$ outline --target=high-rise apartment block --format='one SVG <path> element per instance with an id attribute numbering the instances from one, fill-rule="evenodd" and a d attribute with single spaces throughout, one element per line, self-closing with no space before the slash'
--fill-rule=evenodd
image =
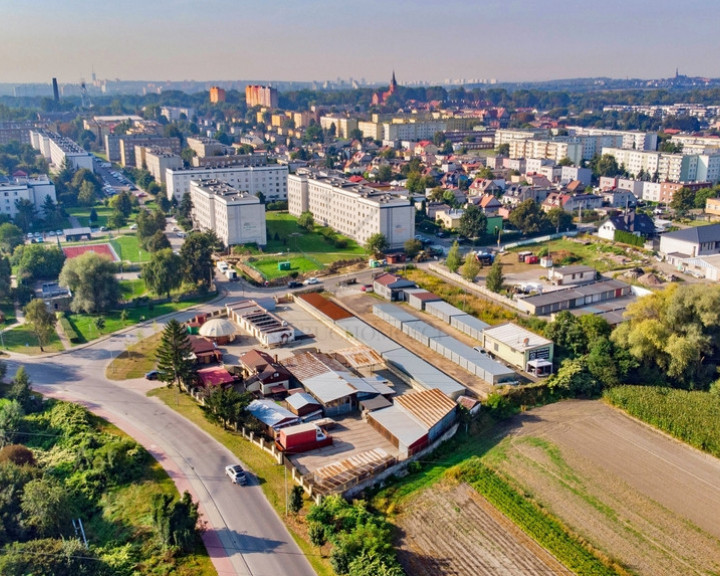
<path id="1" fill-rule="evenodd" d="M 12 219 L 17 213 L 16 201 L 26 200 L 32 202 L 39 217 L 44 217 L 40 212 L 47 196 L 49 196 L 53 202 L 56 202 L 56 193 L 54 184 L 46 177 L 36 178 L 38 179 L 16 178 L 10 181 L 5 179 L 0 178 L 0 214 L 8 215 Z"/>
<path id="2" fill-rule="evenodd" d="M 93 172 L 93 156 L 73 141 L 54 132 L 43 130 L 30 130 L 30 142 L 33 148 L 37 150 L 58 169 L 67 161 L 72 168 L 76 170 L 83 168 Z"/>
<path id="3" fill-rule="evenodd" d="M 226 94 L 225 90 L 216 86 L 210 88 L 209 94 L 210 102 L 214 104 L 221 102 L 225 102 L 226 98 Z"/>
<path id="4" fill-rule="evenodd" d="M 278 107 L 278 93 L 277 89 L 269 86 L 255 85 L 247 85 L 245 90 L 246 96 L 246 102 L 248 107 L 260 106 L 273 109 Z"/>
<path id="5" fill-rule="evenodd" d="M 394 193 L 351 182 L 339 174 L 333 174 L 307 169 L 299 169 L 297 173 L 288 176 L 288 209 L 290 214 L 298 216 L 304 212 L 310 212 L 318 224 L 328 226 L 361 244 L 365 244 L 372 235 L 382 233 L 387 238 L 390 248 L 402 248 L 405 241 L 414 238 L 415 222 L 415 206 L 403 192 Z"/>
<path id="6" fill-rule="evenodd" d="M 212 179 L 191 180 L 190 193 L 193 207 L 192 214 L 193 220 L 197 227 L 203 230 L 213 230 L 226 246 L 241 244 L 255 243 L 262 246 L 267 243 L 266 230 L 265 207 L 258 197 L 238 190 L 227 183 Z"/>
<path id="7" fill-rule="evenodd" d="M 265 166 L 243 166 L 182 168 L 166 170 L 166 182 L 168 199 L 175 199 L 180 202 L 184 194 L 190 192 L 190 184 L 192 180 L 212 179 L 227 183 L 238 190 L 254 195 L 261 193 L 267 201 L 283 200 L 287 199 L 287 189 L 288 167 L 274 164 Z"/>

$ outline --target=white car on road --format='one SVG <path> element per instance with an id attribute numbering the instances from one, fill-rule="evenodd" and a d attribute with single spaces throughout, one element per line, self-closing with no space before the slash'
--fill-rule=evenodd
<path id="1" fill-rule="evenodd" d="M 230 465 L 225 467 L 225 472 L 230 479 L 235 484 L 245 485 L 247 482 L 247 477 L 245 472 L 240 465 Z"/>

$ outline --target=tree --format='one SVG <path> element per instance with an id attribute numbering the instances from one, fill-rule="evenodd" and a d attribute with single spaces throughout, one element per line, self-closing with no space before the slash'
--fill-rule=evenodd
<path id="1" fill-rule="evenodd" d="M 73 294 L 71 309 L 76 312 L 82 311 L 92 314 L 109 311 L 117 305 L 120 295 L 120 289 L 118 281 L 115 275 L 115 264 L 108 259 L 93 252 L 86 252 L 80 256 L 66 261 L 60 274 L 59 283 L 69 288 Z"/>
<path id="2" fill-rule="evenodd" d="M 54 332 L 57 319 L 55 315 L 48 311 L 45 302 L 41 299 L 33 299 L 30 303 L 25 306 L 25 322 L 35 335 L 38 341 L 41 351 L 44 351 L 44 345 L 46 345 L 50 337 Z"/>
<path id="3" fill-rule="evenodd" d="M 100 559 L 92 548 L 86 549 L 81 541 L 75 538 L 59 539 L 44 538 L 31 540 L 24 542 L 14 542 L 6 547 L 0 557 L 0 573 L 4 576 L 25 576 L 29 574 L 60 576 L 110 576 L 117 573 L 116 567 L 111 568 L 104 560 Z"/>
<path id="4" fill-rule="evenodd" d="M 496 154 L 502 156 L 508 156 L 509 154 L 510 148 L 510 144 L 509 143 L 505 143 L 498 146 L 495 150 Z"/>
<path id="5" fill-rule="evenodd" d="M 601 383 L 589 373 L 587 362 L 584 357 L 574 359 L 565 359 L 562 363 L 556 374 L 550 377 L 547 384 L 550 389 L 557 389 L 568 395 L 593 396 L 600 392 L 601 388 Z"/>
<path id="6" fill-rule="evenodd" d="M 165 233 L 161 230 L 158 230 L 154 235 L 150 237 L 145 239 L 144 245 L 145 249 L 149 252 L 156 252 L 167 248 L 171 248 L 171 244 Z"/>
<path id="7" fill-rule="evenodd" d="M 441 187 L 434 187 L 430 192 L 428 196 L 428 200 L 435 202 L 440 202 L 444 201 L 444 196 L 446 190 Z"/>
<path id="8" fill-rule="evenodd" d="M 460 253 L 460 249 L 459 245 L 457 241 L 454 241 L 448 253 L 446 259 L 446 265 L 451 272 L 456 272 L 460 266 L 462 261 Z"/>
<path id="9" fill-rule="evenodd" d="M 192 501 L 190 494 L 186 490 L 180 500 L 174 500 L 169 494 L 155 494 L 152 499 L 151 506 L 153 522 L 160 536 L 164 548 L 175 548 L 183 552 L 187 552 L 193 549 L 197 535 L 198 505 Z"/>
<path id="10" fill-rule="evenodd" d="M 125 215 L 122 211 L 118 209 L 114 209 L 113 211 L 107 219 L 107 224 L 109 228 L 114 229 L 119 229 L 125 226 L 127 222 L 127 219 Z"/>
<path id="11" fill-rule="evenodd" d="M 544 331 L 545 335 L 554 342 L 557 350 L 556 354 L 558 359 L 569 358 L 576 358 L 586 353 L 588 346 L 588 338 L 578 317 L 566 310 L 557 313 L 553 322 L 547 325 Z"/>
<path id="12" fill-rule="evenodd" d="M 7 223 L 0 224 L 0 250 L 9 254 L 12 254 L 16 247 L 22 245 L 24 242 L 24 236 L 21 228 L 11 223 Z"/>
<path id="13" fill-rule="evenodd" d="M 34 223 L 36 214 L 35 206 L 33 202 L 27 199 L 19 199 L 15 201 L 15 207 L 16 211 L 15 222 L 25 233 L 31 228 Z"/>
<path id="14" fill-rule="evenodd" d="M 378 169 L 376 177 L 376 180 L 380 182 L 390 182 L 393 178 L 393 172 L 391 167 L 386 164 L 382 164 Z"/>
<path id="15" fill-rule="evenodd" d="M 573 219 L 571 214 L 558 207 L 553 207 L 547 214 L 547 218 L 550 224 L 555 230 L 557 232 L 570 230 L 573 226 Z"/>
<path id="16" fill-rule="evenodd" d="M 371 253 L 375 255 L 379 255 L 384 253 L 389 247 L 387 239 L 385 235 L 381 233 L 375 233 L 369 237 L 366 243 L 366 250 Z"/>
<path id="17" fill-rule="evenodd" d="M 672 199 L 669 204 L 669 207 L 674 210 L 678 216 L 683 217 L 695 206 L 695 192 L 689 188 L 684 186 L 674 192 Z"/>
<path id="18" fill-rule="evenodd" d="M 114 196 L 109 200 L 109 204 L 111 208 L 120 212 L 127 218 L 131 215 L 132 211 L 132 199 L 129 193 L 124 191 Z"/>
<path id="19" fill-rule="evenodd" d="M 515 228 L 521 231 L 523 235 L 537 234 L 547 230 L 550 225 L 546 215 L 542 211 L 539 205 L 532 199 L 528 199 L 519 204 L 509 215 L 509 221 Z"/>
<path id="20" fill-rule="evenodd" d="M 558 163 L 559 166 L 573 166 L 573 161 L 568 157 L 566 156 L 562 158 L 561 159 Z"/>
<path id="21" fill-rule="evenodd" d="M 0 399 L 0 448 L 8 444 L 12 443 L 20 427 L 24 414 L 22 407 L 18 401 L 14 400 L 4 400 Z"/>
<path id="22" fill-rule="evenodd" d="M 58 276 L 65 262 L 65 256 L 61 249 L 57 247 L 46 247 L 41 244 L 30 244 L 17 247 L 14 256 L 17 260 L 18 264 L 18 276 L 24 281 L 29 282 L 40 279 L 53 279 Z"/>
<path id="23" fill-rule="evenodd" d="M 251 393 L 240 393 L 231 388 L 225 389 L 218 387 L 205 398 L 205 406 L 220 420 L 224 427 L 233 423 L 240 425 L 243 423 L 247 414 L 246 409 L 248 405 L 252 402 L 253 398 Z"/>
<path id="24" fill-rule="evenodd" d="M 303 493 L 304 491 L 302 487 L 298 485 L 294 485 L 291 491 L 289 501 L 289 510 L 292 514 L 296 514 L 302 509 L 303 503 Z"/>
<path id="25" fill-rule="evenodd" d="M 180 251 L 180 256 L 183 261 L 183 279 L 189 283 L 204 288 L 209 288 L 212 280 L 213 265 L 212 258 L 213 251 L 221 251 L 224 247 L 214 231 L 210 230 L 205 232 L 191 232 L 188 236 Z"/>
<path id="26" fill-rule="evenodd" d="M 184 193 L 178 206 L 176 215 L 177 221 L 183 229 L 188 230 L 192 229 L 192 214 L 193 204 L 189 193 Z"/>
<path id="27" fill-rule="evenodd" d="M 703 188 L 696 191 L 695 195 L 694 204 L 694 208 L 699 209 L 705 209 L 707 200 L 710 198 L 715 198 L 718 194 L 718 190 L 710 188 Z"/>
<path id="28" fill-rule="evenodd" d="M 98 220 L 98 216 L 97 212 L 95 208 L 91 208 L 89 215 L 89 221 L 91 224 L 95 224 Z"/>
<path id="29" fill-rule="evenodd" d="M 24 515 L 24 524 L 33 529 L 41 536 L 59 536 L 72 533 L 72 524 L 71 520 L 75 511 L 72 499 L 69 493 L 59 481 L 50 476 L 32 480 L 26 484 L 21 499 L 21 505 Z"/>
<path id="30" fill-rule="evenodd" d="M 590 161 L 590 166 L 593 172 L 596 177 L 607 176 L 617 176 L 620 172 L 617 162 L 614 156 L 607 154 L 605 154 L 599 157 L 597 156 Z"/>
<path id="31" fill-rule="evenodd" d="M 92 183 L 88 181 L 84 181 L 81 186 L 80 190 L 78 194 L 78 203 L 84 206 L 91 206 L 95 203 L 96 199 L 96 193 L 95 188 Z"/>
<path id="32" fill-rule="evenodd" d="M 307 211 L 301 213 L 298 219 L 297 223 L 299 227 L 311 232 L 314 230 L 314 218 L 311 212 Z"/>
<path id="33" fill-rule="evenodd" d="M 152 253 L 150 261 L 143 266 L 142 274 L 147 287 L 157 294 L 165 294 L 168 298 L 172 290 L 179 288 L 182 283 L 182 276 L 177 272 L 182 269 L 183 262 L 181 257 L 173 252 L 172 248 L 168 247 Z M 163 238 L 167 240 L 163 233 Z"/>
<path id="34" fill-rule="evenodd" d="M 407 256 L 411 259 L 415 257 L 422 249 L 422 243 L 420 240 L 413 238 L 404 241 L 404 250 Z"/>
<path id="35" fill-rule="evenodd" d="M 486 278 L 486 287 L 493 292 L 498 293 L 503 289 L 504 279 L 502 271 L 502 265 L 499 258 L 496 258 Z"/>
<path id="36" fill-rule="evenodd" d="M 157 364 L 159 375 L 159 380 L 166 383 L 170 386 L 175 385 L 181 388 L 183 384 L 187 388 L 191 384 L 193 362 L 190 358 L 192 351 L 187 329 L 175 319 L 171 319 L 167 324 L 162 334 L 161 341 L 156 353 Z"/>
<path id="37" fill-rule="evenodd" d="M 460 270 L 462 277 L 469 282 L 473 282 L 480 271 L 481 267 L 479 262 L 476 256 L 473 252 L 467 252 L 464 263 Z"/>
<path id="38" fill-rule="evenodd" d="M 487 217 L 480 208 L 470 203 L 465 209 L 460 219 L 458 227 L 458 233 L 465 238 L 476 238 L 485 234 L 487 227 Z"/>

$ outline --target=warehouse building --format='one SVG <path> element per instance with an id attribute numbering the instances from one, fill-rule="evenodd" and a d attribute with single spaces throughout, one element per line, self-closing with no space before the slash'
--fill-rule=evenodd
<path id="1" fill-rule="evenodd" d="M 494 356 L 524 371 L 540 375 L 545 375 L 551 372 L 554 350 L 554 345 L 552 341 L 512 323 L 508 323 L 486 329 L 483 333 L 483 347 Z M 537 360 L 541 360 L 545 362 L 532 362 Z"/>
<path id="2" fill-rule="evenodd" d="M 631 288 L 628 284 L 615 280 L 606 280 L 562 290 L 558 290 L 517 300 L 518 308 L 527 313 L 540 316 L 550 315 L 555 312 L 586 306 L 631 295 Z"/>

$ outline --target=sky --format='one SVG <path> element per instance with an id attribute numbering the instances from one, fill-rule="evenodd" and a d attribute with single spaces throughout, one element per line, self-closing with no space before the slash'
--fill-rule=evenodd
<path id="1" fill-rule="evenodd" d="M 68 84 L 90 79 L 93 69 L 99 79 L 146 80 L 266 80 L 304 81 L 354 78 L 387 82 L 394 69 L 399 83 L 418 81 L 442 82 L 446 79 L 494 78 L 500 81 L 536 81 L 579 77 L 662 78 L 674 75 L 676 68 L 688 76 L 720 77 L 720 36 L 717 25 L 717 0 L 426 0 L 257 0 L 0 0 L 0 83 L 49 82 L 53 76 Z"/>

